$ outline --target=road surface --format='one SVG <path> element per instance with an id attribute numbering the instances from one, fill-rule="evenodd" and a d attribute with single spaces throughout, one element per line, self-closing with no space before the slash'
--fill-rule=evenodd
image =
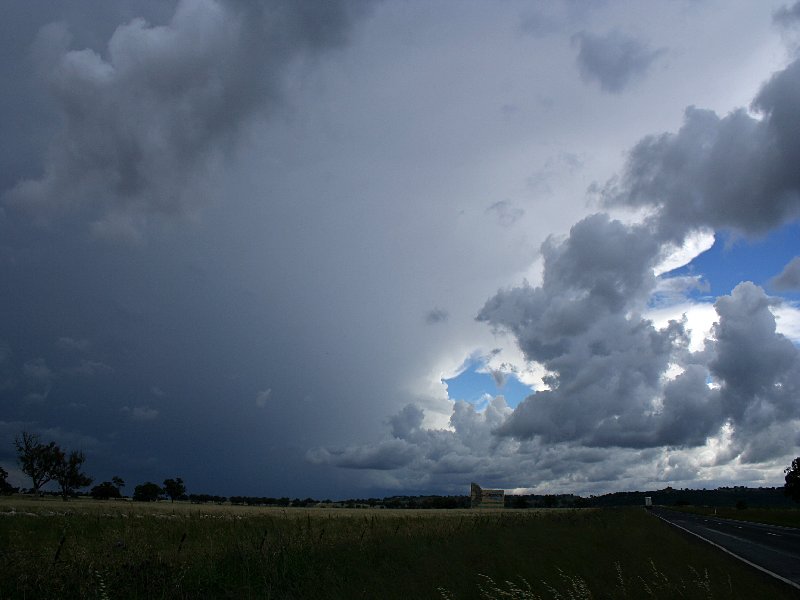
<path id="1" fill-rule="evenodd" d="M 731 554 L 772 575 L 800 589 L 800 529 L 794 528 L 745 522 L 668 510 L 653 506 L 652 513 L 656 516 L 712 543 Z"/>

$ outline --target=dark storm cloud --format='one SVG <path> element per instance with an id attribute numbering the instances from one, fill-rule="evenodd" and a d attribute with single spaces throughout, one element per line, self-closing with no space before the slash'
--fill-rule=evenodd
<path id="1" fill-rule="evenodd" d="M 281 78 L 291 61 L 343 43 L 353 17 L 363 3 L 357 2 L 201 0 L 179 2 L 171 20 L 165 25 L 151 25 L 139 17 L 116 29 L 102 54 L 89 49 L 73 49 L 69 31 L 65 24 L 51 24 L 41 29 L 34 52 L 44 85 L 62 116 L 62 130 L 51 141 L 41 177 L 23 180 L 6 194 L 7 204 L 30 213 L 38 220 L 48 222 L 67 211 L 85 210 L 98 219 L 97 233 L 133 236 L 149 213 L 178 214 L 196 201 L 199 192 L 189 184 L 231 142 L 248 118 L 268 113 L 280 99 Z"/>
<path id="2" fill-rule="evenodd" d="M 506 290 L 485 305 L 486 322 L 513 333 L 534 366 L 471 317 L 493 291 L 525 271 L 546 233 L 563 230 L 587 213 L 583 196 L 563 192 L 565 180 L 581 190 L 617 157 L 620 144 L 651 130 L 641 119 L 676 113 L 673 94 L 655 94 L 633 111 L 625 96 L 598 103 L 600 85 L 581 86 L 571 68 L 578 50 L 563 39 L 580 29 L 605 31 L 634 21 L 626 6 L 584 1 L 487 5 L 383 3 L 354 44 L 334 60 L 319 60 L 344 43 L 362 3 L 222 0 L 78 0 L 68 3 L 25 1 L 27 26 L 0 25 L 2 48 L 17 40 L 0 73 L 21 74 L 33 63 L 16 61 L 40 30 L 35 54 L 40 90 L 12 85 L 0 103 L 8 117 L 0 173 L 2 244 L 0 248 L 0 312 L 11 316 L 0 327 L 0 433 L 8 440 L 25 428 L 70 447 L 91 448 L 89 471 L 98 481 L 118 473 L 133 483 L 181 475 L 195 492 L 347 497 L 390 490 L 462 493 L 470 478 L 492 486 L 531 486 L 588 493 L 698 476 L 695 446 L 730 421 L 732 441 L 720 464 L 740 455 L 754 462 L 797 443 L 796 420 L 769 421 L 790 413 L 791 362 L 777 360 L 790 350 L 769 329 L 756 294 L 742 293 L 721 308 L 721 345 L 693 354 L 687 348 L 687 324 L 678 321 L 661 330 L 640 315 L 658 292 L 665 303 L 683 301 L 692 279 L 663 281 L 651 272 L 663 257 L 661 223 L 627 226 L 601 214 L 579 222 L 568 238 L 551 238 L 542 249 L 547 265 L 543 284 Z M 501 344 L 502 356 L 479 361 L 500 386 L 509 370 L 532 376 L 548 367 L 550 389 L 528 398 L 514 416 L 501 395 L 478 405 L 449 401 L 441 375 Z M 781 383 L 748 389 L 734 377 L 735 322 L 745 318 L 748 302 L 757 308 L 755 340 L 766 343 L 779 370 L 757 363 L 753 381 Z M 680 80 L 687 89 L 722 71 L 716 59 Z M 86 223 L 95 234 L 149 242 L 131 248 L 86 240 Z M 545 16 L 528 22 L 531 36 L 510 34 L 522 11 Z M 196 221 L 159 218 L 192 211 L 210 199 Z M 13 445 L 0 447 L 0 462 L 13 464 Z M 651 65 L 636 77 L 669 75 Z M 770 98 L 776 118 L 781 109 L 780 93 Z M 643 35 L 674 33 L 660 24 Z M 760 30 L 747 49 L 764 45 Z M 695 225 L 687 219 L 675 241 Z M 602 119 L 586 108 L 602 105 Z M 500 118 L 498 106 L 515 106 Z"/>
<path id="3" fill-rule="evenodd" d="M 781 291 L 793 291 L 800 290 L 800 257 L 794 257 L 784 268 L 781 273 L 772 279 L 770 283 L 774 289 Z"/>
<path id="4" fill-rule="evenodd" d="M 616 31 L 603 35 L 597 35 L 585 31 L 573 35 L 573 43 L 578 44 L 579 50 L 576 60 L 582 77 L 586 82 L 597 82 L 603 91 L 610 93 L 619 93 L 634 82 L 643 78 L 653 63 L 666 50 L 662 49 L 651 50 L 647 44 L 635 38 Z"/>
<path id="5" fill-rule="evenodd" d="M 607 183 L 604 200 L 609 204 L 659 208 L 658 226 L 662 236 L 681 238 L 687 230 L 704 226 L 733 229 L 746 234 L 761 234 L 800 215 L 800 111 L 800 61 L 795 61 L 782 71 L 778 72 L 764 85 L 751 106 L 762 115 L 757 119 L 741 108 L 721 118 L 712 111 L 691 107 L 686 110 L 683 124 L 679 132 L 649 136 L 637 143 L 630 153 L 621 179 Z"/>

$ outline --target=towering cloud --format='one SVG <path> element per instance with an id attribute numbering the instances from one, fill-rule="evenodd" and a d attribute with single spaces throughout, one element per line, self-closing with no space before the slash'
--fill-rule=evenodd
<path id="1" fill-rule="evenodd" d="M 675 431 L 679 423 L 694 423 L 682 413 L 684 406 L 663 397 L 666 371 L 671 363 L 686 361 L 688 338 L 682 323 L 674 322 L 661 331 L 640 315 L 657 282 L 652 271 L 660 256 L 660 246 L 647 226 L 627 226 L 602 214 L 591 216 L 575 225 L 566 241 L 547 241 L 542 250 L 545 260 L 542 286 L 503 290 L 490 299 L 478 315 L 478 319 L 512 332 L 528 360 L 540 362 L 549 374 L 545 380 L 550 389 L 531 396 L 521 404 L 497 433 L 525 439 L 537 438 L 546 443 L 576 441 L 589 446 L 620 446 L 641 447 L 684 442 L 685 437 L 697 438 L 695 432 Z M 705 377 L 692 368 L 670 385 L 688 390 L 699 383 L 705 391 Z"/>

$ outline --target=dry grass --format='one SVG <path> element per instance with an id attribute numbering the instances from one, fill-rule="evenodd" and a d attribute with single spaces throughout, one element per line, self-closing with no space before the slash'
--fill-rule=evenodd
<path id="1" fill-rule="evenodd" d="M 41 500 L 0 499 L 0 598 L 390 598 L 642 598 L 721 598 L 792 598 L 791 590 L 741 566 L 728 557 L 680 535 L 640 509 L 610 510 L 471 511 L 467 510 L 288 509 L 184 504 Z"/>

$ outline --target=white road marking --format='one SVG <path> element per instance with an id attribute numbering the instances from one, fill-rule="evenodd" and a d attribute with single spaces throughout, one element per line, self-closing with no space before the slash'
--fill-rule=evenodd
<path id="1" fill-rule="evenodd" d="M 800 589 L 800 584 L 799 584 L 744 558 L 721 545 L 714 542 L 684 527 L 661 516 L 656 513 L 651 513 L 655 516 L 668 524 L 676 527 L 706 542 L 739 560 L 791 586 Z"/>

